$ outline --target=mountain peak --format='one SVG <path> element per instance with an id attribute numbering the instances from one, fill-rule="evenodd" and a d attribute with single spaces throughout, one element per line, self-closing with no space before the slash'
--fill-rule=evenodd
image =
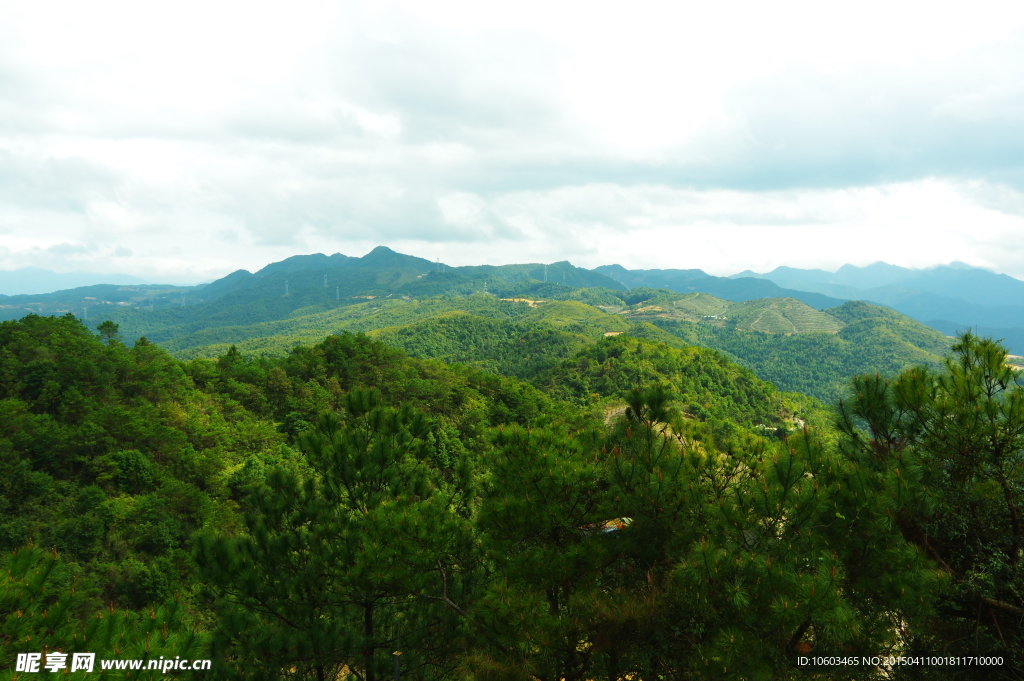
<path id="1" fill-rule="evenodd" d="M 365 255 L 358 259 L 360 267 L 383 267 L 412 268 L 434 267 L 435 263 L 420 257 L 399 253 L 386 246 L 377 246 Z"/>
<path id="2" fill-rule="evenodd" d="M 944 266 L 937 266 L 957 270 L 966 270 L 981 269 L 989 272 L 993 271 L 986 268 L 977 267 L 961 261 L 954 261 Z"/>
<path id="3" fill-rule="evenodd" d="M 611 276 L 622 273 L 627 273 L 630 271 L 619 264 L 614 264 L 610 265 L 605 265 L 594 268 L 594 271 L 602 273 Z"/>
<path id="4" fill-rule="evenodd" d="M 351 258 L 340 253 L 336 253 L 330 256 L 320 253 L 292 256 L 283 260 L 269 264 L 257 272 L 260 276 L 275 272 L 287 272 L 328 268 L 340 265 Z"/>

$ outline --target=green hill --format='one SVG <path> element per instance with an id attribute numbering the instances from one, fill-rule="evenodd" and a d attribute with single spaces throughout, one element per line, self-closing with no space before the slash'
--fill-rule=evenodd
<path id="1" fill-rule="evenodd" d="M 182 357 L 216 357 L 233 344 L 252 354 L 269 355 L 282 354 L 297 343 L 314 343 L 333 333 L 342 331 L 361 332 L 409 324 L 436 316 L 456 311 L 498 319 L 516 319 L 529 311 L 528 304 L 498 299 L 490 295 L 476 294 L 462 297 L 447 296 L 419 299 L 391 296 L 366 299 L 325 310 L 318 306 L 298 308 L 284 318 L 247 325 L 214 327 L 184 335 L 164 339 L 162 333 L 150 339 L 160 341 L 171 351 Z"/>
<path id="2" fill-rule="evenodd" d="M 400 348 L 412 356 L 459 363 L 500 374 L 528 378 L 552 366 L 592 340 L 583 334 L 567 332 L 547 323 L 533 323 L 481 317 L 463 312 L 450 312 L 410 325 L 399 327 L 388 327 L 370 332 L 370 336 L 391 346 Z"/>
<path id="3" fill-rule="evenodd" d="M 907 367 L 919 365 L 938 366 L 951 345 L 951 339 L 893 310 L 860 302 L 850 302 L 823 312 L 847 325 L 836 333 L 799 333 L 788 335 L 744 331 L 736 328 L 666 319 L 654 319 L 652 323 L 688 342 L 724 351 L 762 378 L 771 381 L 784 391 L 799 392 L 833 403 L 842 397 L 849 377 L 865 373 L 895 373 Z"/>
<path id="4" fill-rule="evenodd" d="M 720 299 L 707 293 L 678 294 L 662 289 L 634 289 L 621 297 L 632 304 L 620 313 L 629 317 L 640 319 L 672 319 L 704 323 L 746 331 L 757 331 L 786 334 L 814 332 L 838 332 L 844 325 L 843 321 L 825 312 L 819 311 L 793 298 L 773 298 L 734 302 Z"/>
<path id="5" fill-rule="evenodd" d="M 625 398 L 630 390 L 638 385 L 667 384 L 683 403 L 685 412 L 698 419 L 732 419 L 742 424 L 750 425 L 777 422 L 786 412 L 782 397 L 773 385 L 756 377 L 754 373 L 731 362 L 721 354 L 706 348 L 691 347 L 677 348 L 639 338 L 621 336 L 606 338 L 581 350 L 555 367 L 537 377 L 534 383 L 556 398 L 582 404 L 608 397 Z"/>
<path id="6" fill-rule="evenodd" d="M 617 316 L 608 314 L 597 308 L 577 301 L 551 301 L 530 309 L 521 319 L 525 323 L 537 323 L 548 324 L 572 333 L 578 333 L 596 337 L 607 333 L 624 332 L 630 328 L 629 322 Z"/>
<path id="7" fill-rule="evenodd" d="M 409 358 L 402 351 L 357 335 L 335 336 L 273 359 L 247 360 L 235 351 L 213 360 L 178 361 L 156 345 L 142 341 L 129 348 L 114 339 L 106 344 L 72 317 L 32 317 L 0 323 L 0 447 L 0 548 L 6 555 L 32 538 L 41 546 L 53 547 L 75 566 L 79 588 L 87 601 L 137 609 L 178 592 L 190 601 L 198 597 L 188 553 L 191 533 L 206 526 L 229 530 L 239 523 L 238 506 L 247 486 L 273 465 L 295 466 L 294 437 L 327 410 L 339 409 L 344 395 L 358 385 L 378 388 L 389 402 L 412 404 L 430 415 L 453 452 L 489 447 L 486 429 L 501 424 L 542 425 L 556 418 L 586 420 L 586 413 L 558 403 L 524 382 L 468 368 Z"/>
<path id="8" fill-rule="evenodd" d="M 890 309 L 853 301 L 825 311 L 818 311 L 788 298 L 734 303 L 701 293 L 685 295 L 651 289 L 627 296 L 638 302 L 599 308 L 579 301 L 527 297 L 504 299 L 488 294 L 417 299 L 394 296 L 365 300 L 324 311 L 315 306 L 296 309 L 289 317 L 245 326 L 215 327 L 163 341 L 178 357 L 216 357 L 235 345 L 244 355 L 281 356 L 297 345 L 319 342 L 325 336 L 343 331 L 370 333 L 414 356 L 462 363 L 507 375 L 529 377 L 587 343 L 620 334 L 674 344 L 688 344 L 718 349 L 787 392 L 800 392 L 831 403 L 838 399 L 848 378 L 858 373 L 895 372 L 917 364 L 936 365 L 949 346 L 949 338 Z M 572 290 L 606 301 L 613 292 L 590 289 L 547 291 L 565 296 Z"/>

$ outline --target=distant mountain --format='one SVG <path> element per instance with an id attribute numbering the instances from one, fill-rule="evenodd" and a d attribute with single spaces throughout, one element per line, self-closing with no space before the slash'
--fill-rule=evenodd
<path id="1" fill-rule="evenodd" d="M 666 288 L 678 293 L 705 292 L 726 300 L 737 302 L 766 298 L 794 298 L 816 309 L 823 309 L 839 305 L 845 300 L 802 289 L 790 289 L 784 288 L 762 277 L 729 278 L 712 276 L 698 269 L 680 270 L 629 270 L 617 264 L 596 267 L 593 271 L 610 277 L 630 288 L 637 287 Z"/>
<path id="2" fill-rule="evenodd" d="M 27 267 L 14 270 L 0 270 L 0 295 L 13 296 L 51 293 L 60 290 L 102 284 L 148 284 L 146 280 L 135 276 L 123 274 L 105 274 L 90 272 L 81 272 L 59 273 L 37 267 Z"/>
<path id="3" fill-rule="evenodd" d="M 315 254 L 293 256 L 281 261 L 269 264 L 257 272 L 257 274 L 268 274 L 272 272 L 286 272 L 306 270 L 326 269 L 335 267 L 344 266 L 347 262 L 360 259 L 351 257 L 338 253 L 328 256 L 319 253 Z"/>
<path id="4" fill-rule="evenodd" d="M 752 277 L 769 279 L 782 286 L 800 289 L 809 284 L 824 283 L 857 288 L 870 288 L 895 283 L 918 271 L 878 261 L 868 266 L 860 267 L 847 264 L 834 273 L 818 269 L 802 269 L 782 266 L 766 274 L 758 274 L 749 270 L 732 276 L 731 278 Z"/>
<path id="5" fill-rule="evenodd" d="M 952 336 L 968 330 L 979 336 L 993 338 L 1001 341 L 1011 352 L 1019 355 L 1024 353 L 1024 327 L 995 327 L 980 325 L 969 325 L 941 320 L 932 320 L 927 322 L 928 326 L 938 330 L 947 335 Z"/>
<path id="6" fill-rule="evenodd" d="M 608 291 L 622 291 L 628 287 L 606 276 L 565 262 L 456 267 L 405 254 L 380 246 L 361 257 L 317 254 L 294 256 L 252 272 L 242 269 L 200 287 L 104 286 L 71 289 L 42 295 L 0 297 L 0 319 L 16 319 L 30 313 L 47 315 L 71 313 L 91 319 L 101 316 L 120 324 L 123 338 L 145 336 L 154 342 L 178 344 L 185 338 L 208 338 L 210 329 L 255 328 L 297 316 L 322 313 L 376 299 L 420 299 L 441 295 L 463 296 L 487 291 L 505 296 L 529 295 L 550 297 L 563 294 L 588 303 L 607 301 Z"/>
<path id="7" fill-rule="evenodd" d="M 629 270 L 615 264 L 590 270 L 565 262 L 453 267 L 380 247 L 361 257 L 315 254 L 291 257 L 253 272 L 239 270 L 205 286 L 105 285 L 79 288 L 40 295 L 0 297 L 0 319 L 18 318 L 28 313 L 88 315 L 90 327 L 107 318 L 119 324 L 121 336 L 128 343 L 143 335 L 183 358 L 217 356 L 233 345 L 247 355 L 282 355 L 298 343 L 315 343 L 340 330 L 373 334 L 418 356 L 466 363 L 492 371 L 526 377 L 554 367 L 582 348 L 621 334 L 677 346 L 700 345 L 723 351 L 785 390 L 803 392 L 831 402 L 838 397 L 851 374 L 864 371 L 892 373 L 912 364 L 936 364 L 949 347 L 949 338 L 891 309 L 860 303 L 846 303 L 819 293 L 788 289 L 762 277 L 717 278 L 699 270 Z M 911 297 L 939 295 L 911 291 Z M 875 268 L 889 276 L 893 268 Z"/>
<path id="8" fill-rule="evenodd" d="M 235 305 L 255 299 L 273 300 L 271 315 L 278 311 L 324 300 L 350 296 L 359 293 L 377 294 L 386 293 L 438 269 L 438 265 L 425 259 L 398 253 L 380 245 L 362 257 L 352 257 L 337 253 L 330 256 L 319 254 L 294 256 L 268 265 L 254 273 L 244 270 L 238 270 L 204 287 L 199 300 L 205 303 L 223 300 L 221 307 Z"/>
<path id="9" fill-rule="evenodd" d="M 86 320 L 97 319 L 104 320 L 130 309 L 153 311 L 176 309 L 195 302 L 195 293 L 203 287 L 184 287 L 168 285 L 140 284 L 119 285 L 111 284 L 99 284 L 41 294 L 26 294 L 10 296 L 0 295 L 0 321 L 18 319 L 30 314 L 45 316 L 62 316 L 69 313 Z"/>
<path id="10" fill-rule="evenodd" d="M 958 262 L 920 270 L 900 267 L 880 262 L 863 267 L 845 265 L 834 273 L 816 269 L 803 269 L 780 267 L 764 275 L 746 271 L 729 278 L 751 277 L 767 279 L 781 286 L 802 290 L 812 290 L 839 297 L 871 291 L 883 291 L 900 289 L 962 300 L 972 304 L 986 306 L 1024 306 L 1024 281 Z"/>
<path id="11" fill-rule="evenodd" d="M 694 281 L 715 278 L 699 269 L 663 269 L 641 270 L 629 270 L 617 264 L 596 267 L 594 271 L 608 276 L 614 279 L 628 284 L 632 287 L 668 288 L 673 290 L 677 287 L 684 288 L 690 287 Z"/>
<path id="12" fill-rule="evenodd" d="M 732 276 L 735 281 L 744 281 L 754 277 L 782 286 L 849 300 L 864 300 L 890 307 L 946 333 L 973 328 L 979 333 L 1005 339 L 1008 347 L 1019 353 L 1024 351 L 1024 281 L 958 262 L 923 270 L 909 269 L 880 262 L 864 267 L 845 265 L 834 273 L 821 270 L 780 267 L 763 275 L 746 271 Z"/>
<path id="13" fill-rule="evenodd" d="M 602 272 L 576 267 L 566 260 L 546 265 L 537 263 L 517 265 L 489 266 L 466 266 L 455 268 L 455 272 L 475 278 L 484 277 L 495 277 L 513 283 L 529 280 L 533 280 L 553 284 L 581 288 L 599 287 L 614 290 L 626 290 L 630 287 L 614 277 Z"/>

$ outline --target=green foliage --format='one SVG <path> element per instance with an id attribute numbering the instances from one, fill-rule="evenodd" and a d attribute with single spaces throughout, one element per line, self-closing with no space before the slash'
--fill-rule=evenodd
<path id="1" fill-rule="evenodd" d="M 659 385 L 629 393 L 627 411 L 606 436 L 567 437 L 556 431 L 505 430 L 496 436 L 494 453 L 486 459 L 487 478 L 478 523 L 482 549 L 497 573 L 472 609 L 481 631 L 467 664 L 474 675 L 485 678 L 700 678 L 775 679 L 796 677 L 793 661 L 796 653 L 873 655 L 897 649 L 903 627 L 919 625 L 930 613 L 930 598 L 942 581 L 928 560 L 905 541 L 889 521 L 891 486 L 857 484 L 864 473 L 807 434 L 782 442 L 745 436 L 719 449 L 707 425 L 681 418 L 669 388 Z M 830 670 L 830 677 L 872 675 L 871 669 Z"/>
<path id="2" fill-rule="evenodd" d="M 667 296 L 674 298 L 679 298 L 667 289 L 656 289 L 645 287 L 637 287 L 631 289 L 626 293 L 619 295 L 626 304 L 631 306 L 646 302 L 650 302 L 656 299 Z"/>
<path id="3" fill-rule="evenodd" d="M 982 340 L 968 333 L 959 338 L 941 373 L 922 368 L 905 371 L 893 381 L 870 375 L 854 380 L 849 401 L 842 404 L 840 425 L 847 455 L 878 476 L 910 481 L 906 488 L 918 494 L 898 497 L 890 515 L 907 539 L 939 565 L 953 586 L 940 603 L 940 616 L 915 633 L 914 650 L 946 654 L 1007 656 L 1009 667 L 1018 671 L 1024 663 L 1021 618 L 1024 613 L 1024 571 L 1021 566 L 1024 538 L 1020 516 L 1024 447 L 1024 390 L 1019 373 L 1006 366 L 1006 349 L 990 340 Z"/>
<path id="4" fill-rule="evenodd" d="M 243 360 L 237 351 L 229 353 L 216 362 L 196 360 L 186 365 L 187 372 L 200 387 L 245 405 L 262 416 L 280 423 L 287 434 L 294 438 L 316 421 L 322 412 L 343 409 L 344 394 L 356 387 L 377 387 L 390 404 L 406 403 L 442 419 L 456 429 L 463 445 L 474 450 L 484 446 L 488 426 L 509 423 L 533 424 L 563 417 L 574 418 L 537 389 L 514 379 L 488 374 L 476 369 L 408 358 L 403 352 L 360 334 L 341 333 L 311 347 L 297 347 L 286 357 Z"/>
<path id="5" fill-rule="evenodd" d="M 460 313 L 452 313 L 435 317 L 426 321 L 406 327 L 383 329 L 372 333 L 373 338 L 402 349 L 412 356 L 432 358 L 447 362 L 463 363 L 485 371 L 528 379 L 569 356 L 588 342 L 585 337 L 563 331 L 548 325 L 506 320 L 491 319 Z"/>
<path id="6" fill-rule="evenodd" d="M 483 493 L 477 528 L 483 553 L 500 578 L 492 581 L 473 609 L 486 636 L 481 639 L 482 648 L 469 658 L 468 665 L 477 675 L 487 678 L 497 674 L 519 678 L 585 678 L 591 656 L 579 648 L 579 642 L 588 640 L 600 613 L 595 609 L 606 551 L 581 528 L 600 522 L 598 481 L 601 475 L 597 460 L 580 446 L 579 441 L 556 432 L 513 428 L 496 433 L 494 452 L 483 461 L 488 474 Z"/>
<path id="7" fill-rule="evenodd" d="M 108 320 L 101 323 L 97 328 L 101 335 L 107 342 L 109 345 L 117 336 L 119 327 L 120 326 L 109 320 Z"/>
<path id="8" fill-rule="evenodd" d="M 552 301 L 537 306 L 531 309 L 522 316 L 522 321 L 526 323 L 541 323 L 548 324 L 568 332 L 588 335 L 597 338 L 608 332 L 621 332 L 629 329 L 629 323 L 621 317 L 607 314 L 595 308 L 577 301 Z"/>
<path id="9" fill-rule="evenodd" d="M 574 300 L 585 304 L 603 309 L 607 312 L 622 308 L 624 302 L 621 297 L 622 293 L 603 288 L 593 287 L 574 289 L 565 293 L 550 295 L 550 298 L 557 299 Z"/>
<path id="10" fill-rule="evenodd" d="M 250 497 L 244 533 L 234 538 L 208 533 L 201 538 L 195 552 L 204 577 L 216 593 L 219 616 L 216 643 L 231 678 L 336 678 L 343 670 L 369 681 L 388 673 L 391 651 L 405 647 L 417 652 L 403 657 L 410 673 L 432 673 L 438 659 L 452 653 L 450 633 L 458 629 L 457 615 L 444 600 L 462 591 L 459 580 L 445 572 L 445 565 L 459 564 L 466 533 L 460 484 L 446 485 L 431 466 L 430 423 L 423 414 L 407 409 L 384 408 L 379 391 L 355 390 L 345 398 L 346 419 L 327 414 L 299 439 L 314 474 L 302 479 L 278 468 Z M 464 481 L 464 471 L 455 480 Z"/>
<path id="11" fill-rule="evenodd" d="M 715 351 L 697 347 L 676 348 L 624 336 L 606 338 L 582 350 L 572 358 L 538 377 L 537 383 L 554 396 L 581 404 L 613 396 L 623 399 L 637 386 L 667 382 L 684 405 L 684 409 L 691 416 L 702 420 L 717 419 L 725 429 L 727 420 L 749 425 L 778 421 L 783 414 L 784 406 L 781 397 L 771 385 L 760 380 L 750 372 L 731 363 Z"/>
<path id="12" fill-rule="evenodd" d="M 117 610 L 112 605 L 94 612 L 75 586 L 75 578 L 70 574 L 73 567 L 60 560 L 55 548 L 47 554 L 31 544 L 9 552 L 0 568 L 5 577 L 0 595 L 0 659 L 11 666 L 0 673 L 0 678 L 12 680 L 25 677 L 13 669 L 13 662 L 19 653 L 64 653 L 64 672 L 40 668 L 45 678 L 68 672 L 72 665 L 72 655 L 79 652 L 94 653 L 95 659 L 92 672 L 76 671 L 75 678 L 167 678 L 165 672 L 145 669 L 151 660 L 183 658 L 193 660 L 206 658 L 208 643 L 199 630 L 185 622 L 183 605 L 177 596 L 144 612 Z M 143 671 L 103 670 L 101 660 L 141 660 Z M 171 678 L 186 676 L 187 672 L 167 670 Z"/>
<path id="13" fill-rule="evenodd" d="M 815 309 L 800 301 L 790 298 L 776 298 L 732 303 L 726 311 L 728 325 L 739 330 L 763 332 L 777 334 L 812 333 L 818 332 L 837 333 L 844 327 L 842 321 L 827 313 Z"/>
<path id="14" fill-rule="evenodd" d="M 28 316 L 20 322 L 0 322 L 0 419 L 5 426 L 0 435 L 0 462 L 6 473 L 0 480 L 0 550 L 11 550 L 32 538 L 45 545 L 52 545 L 85 568 L 80 574 L 79 592 L 95 603 L 113 601 L 117 606 L 135 609 L 166 598 L 176 589 L 185 589 L 189 570 L 186 550 L 190 534 L 208 522 L 230 516 L 233 508 L 219 474 L 249 453 L 277 447 L 281 438 L 272 426 L 196 390 L 177 362 L 143 338 L 131 349 L 113 340 L 105 345 L 72 317 L 52 318 Z"/>
<path id="15" fill-rule="evenodd" d="M 380 680 L 400 649 L 403 673 L 421 679 L 783 679 L 809 676 L 792 664 L 796 655 L 877 655 L 902 652 L 1003 654 L 1009 678 L 1019 671 L 1023 536 L 1019 514 L 1024 408 L 1020 382 L 1000 346 L 965 335 L 941 370 L 921 366 L 892 379 L 860 377 L 839 410 L 838 434 L 824 426 L 812 400 L 781 393 L 721 352 L 688 344 L 691 339 L 764 354 L 803 381 L 832 381 L 851 366 L 870 366 L 879 356 L 843 351 L 854 342 L 892 348 L 889 367 L 902 368 L 912 348 L 929 358 L 942 344 L 899 318 L 851 304 L 835 311 L 844 329 L 832 333 L 757 334 L 654 315 L 655 326 L 634 319 L 694 298 L 657 291 L 616 316 L 572 300 L 526 304 L 478 294 L 462 299 L 372 301 L 346 307 L 352 325 L 404 318 L 378 334 L 421 355 L 461 360 L 530 379 L 530 383 L 468 366 L 414 358 L 366 334 L 341 333 L 274 357 L 253 357 L 231 345 L 216 358 L 178 362 L 143 337 L 130 349 L 111 336 L 106 343 L 74 319 L 34 317 L 0 324 L 0 464 L 0 541 L 10 550 L 32 537 L 63 552 L 67 563 L 32 548 L 10 553 L 2 602 L 5 654 L 36 640 L 51 648 L 89 643 L 133 657 L 199 649 L 204 639 L 183 624 L 187 611 L 211 624 L 216 676 Z M 798 342 L 836 359 L 823 374 L 794 360 Z M 828 671 L 828 678 L 880 678 L 884 670 L 862 667 Z M 395 287 L 421 278 L 398 273 Z"/>
<path id="16" fill-rule="evenodd" d="M 735 328 L 661 318 L 652 319 L 651 323 L 692 344 L 718 349 L 785 391 L 805 393 L 831 404 L 841 397 L 850 377 L 865 372 L 896 373 L 914 365 L 938 366 L 944 353 L 948 351 L 950 341 L 941 334 L 888 309 L 863 303 L 847 303 L 828 312 L 848 324 L 837 333 L 799 333 L 787 335 L 740 331 Z"/>

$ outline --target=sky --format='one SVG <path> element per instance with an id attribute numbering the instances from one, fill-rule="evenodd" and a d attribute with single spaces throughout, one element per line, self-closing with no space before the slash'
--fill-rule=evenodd
<path id="1" fill-rule="evenodd" d="M 259 2 L 67 2 L 0 0 L 0 270 L 25 267 L 132 274 L 157 283 L 196 283 L 303 253 L 362 255 L 378 245 L 455 265 L 568 261 L 586 267 L 617 263 L 629 268 L 699 268 L 718 275 L 783 266 L 828 268 L 879 261 L 915 268 L 959 261 L 1024 278 L 1024 2 L 877 2 L 531 2 Z"/>

